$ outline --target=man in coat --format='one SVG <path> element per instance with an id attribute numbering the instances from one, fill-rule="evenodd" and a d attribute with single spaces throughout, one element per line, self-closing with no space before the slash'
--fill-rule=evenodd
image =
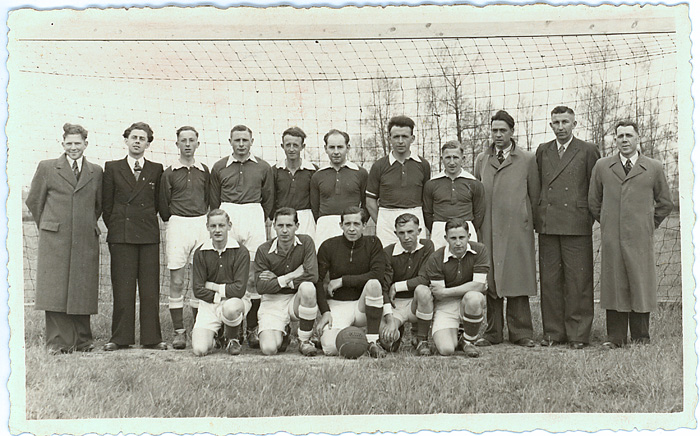
<path id="1" fill-rule="evenodd" d="M 503 314 L 504 297 L 508 298 L 506 312 L 510 342 L 521 346 L 534 347 L 532 321 L 528 297 L 537 295 L 536 278 L 533 211 L 539 197 L 540 185 L 534 153 L 520 149 L 511 138 L 514 131 L 514 120 L 506 111 L 500 110 L 491 118 L 492 144 L 483 152 L 478 155 L 475 164 L 475 175 L 484 185 L 486 209 L 479 240 L 486 245 L 491 256 L 491 267 L 488 277 L 487 308 L 487 328 L 483 337 L 476 341 L 476 346 L 486 346 L 503 342 L 504 321 Z"/>
<path id="2" fill-rule="evenodd" d="M 572 349 L 581 349 L 588 343 L 593 319 L 593 272 L 592 217 L 588 209 L 587 197 L 592 168 L 601 155 L 595 145 L 573 137 L 573 130 L 576 124 L 574 111 L 566 106 L 557 106 L 552 110 L 550 126 L 556 136 L 555 140 L 541 144 L 536 151 L 536 156 L 542 189 L 535 216 L 535 228 L 539 235 L 539 265 L 543 330 L 542 346 L 549 346 L 568 342 Z"/>
<path id="3" fill-rule="evenodd" d="M 112 336 L 103 349 L 109 352 L 135 344 L 135 301 L 137 282 L 140 301 L 140 342 L 143 347 L 166 350 L 168 345 L 162 341 L 159 317 L 159 276 L 160 272 L 159 251 L 160 233 L 157 212 L 160 179 L 163 172 L 162 164 L 145 160 L 144 154 L 153 139 L 153 132 L 148 124 L 137 121 L 122 133 L 129 153 L 124 159 L 106 162 L 102 195 L 104 210 L 104 220 L 108 230 L 107 240 L 111 257 L 111 277 L 113 292 Z"/>
<path id="4" fill-rule="evenodd" d="M 99 277 L 99 229 L 96 222 L 101 214 L 101 204 L 102 168 L 89 162 L 82 156 L 87 146 L 87 132 L 82 126 L 66 123 L 63 127 L 64 132 L 62 145 L 65 151 L 59 158 L 40 162 L 34 176 L 26 203 L 39 229 L 39 244 L 35 309 L 45 311 L 46 325 L 46 346 L 53 353 L 93 350 L 93 339 L 90 324 L 90 315 L 97 313 Z"/>
<path id="5" fill-rule="evenodd" d="M 601 258 L 600 295 L 601 307 L 606 310 L 607 339 L 603 346 L 609 349 L 617 348 L 627 343 L 628 326 L 632 342 L 649 343 L 649 313 L 656 308 L 657 281 L 655 267 L 653 232 L 674 208 L 662 163 L 639 154 L 638 147 L 639 137 L 637 125 L 631 121 L 624 121 L 617 124 L 615 130 L 615 140 L 619 153 L 599 160 L 593 168 L 588 197 L 589 208 L 595 219 L 600 222 L 601 234 Z"/>

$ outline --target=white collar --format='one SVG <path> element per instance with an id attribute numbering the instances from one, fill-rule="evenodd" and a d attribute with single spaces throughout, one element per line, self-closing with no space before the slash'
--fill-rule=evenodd
<path id="1" fill-rule="evenodd" d="M 398 160 L 394 157 L 393 152 L 388 153 L 389 165 L 393 165 Z M 421 163 L 421 162 L 420 158 L 410 153 L 408 157 L 406 158 L 404 162 L 409 159 L 411 159 L 419 163 Z"/>
<path id="2" fill-rule="evenodd" d="M 66 154 L 65 156 L 68 162 L 70 168 L 72 169 L 73 163 L 73 162 L 77 162 L 78 169 L 79 173 L 82 169 L 82 167 L 84 156 L 81 156 L 81 158 L 74 160 L 71 158 Z"/>
<path id="3" fill-rule="evenodd" d="M 450 246 L 445 246 L 444 250 L 443 263 L 447 263 L 450 257 L 460 260 L 462 258 L 459 258 L 450 252 L 449 247 Z M 463 258 L 467 253 L 478 254 L 471 247 L 469 243 L 467 243 L 467 249 L 462 257 Z"/>
<path id="4" fill-rule="evenodd" d="M 392 253 L 392 256 L 397 256 L 402 254 L 405 253 L 411 254 L 423 248 L 423 246 L 419 240 L 415 249 L 413 252 L 409 252 L 403 248 L 403 247 L 400 242 L 396 242 Z"/>
<path id="5" fill-rule="evenodd" d="M 175 170 L 181 168 L 187 168 L 186 165 L 182 164 L 179 160 L 179 158 L 176 158 L 172 164 L 171 166 L 172 170 Z M 204 167 L 202 163 L 196 160 L 195 161 L 192 165 L 192 167 L 195 167 L 199 169 L 204 172 L 205 171 Z"/>
<path id="6" fill-rule="evenodd" d="M 565 143 L 564 144 L 560 144 L 556 138 L 555 141 L 555 142 L 557 146 L 557 149 L 563 146 L 565 151 L 574 139 L 574 136 L 572 135 L 569 140 Z"/>
<path id="7" fill-rule="evenodd" d="M 304 160 L 302 160 L 299 169 L 304 169 L 308 170 L 315 171 L 316 169 L 312 163 Z M 283 159 L 275 164 L 276 167 L 282 169 L 289 169 L 286 162 L 286 159 Z"/>
<path id="8" fill-rule="evenodd" d="M 137 160 L 138 159 L 135 159 L 129 155 L 127 155 L 127 161 L 132 172 L 134 171 L 135 162 L 137 162 L 138 161 L 143 171 L 143 168 L 145 164 L 145 159 L 143 156 Z"/>
<path id="9" fill-rule="evenodd" d="M 223 251 L 225 251 L 230 248 L 239 248 L 240 246 L 236 240 L 229 235 L 229 237 Z M 213 245 L 213 243 L 211 239 L 210 239 L 203 243 L 203 244 L 200 249 L 200 251 L 208 250 L 215 251 L 219 252 Z"/>
<path id="10" fill-rule="evenodd" d="M 469 179 L 478 180 L 476 177 L 467 171 L 463 169 L 462 168 L 460 172 L 455 179 L 460 178 L 464 178 Z M 431 176 L 431 180 L 437 179 L 445 177 L 445 178 L 449 178 L 444 171 L 443 171 L 432 177 Z"/>
<path id="11" fill-rule="evenodd" d="M 358 171 L 360 166 L 350 161 L 345 160 L 347 161 L 340 167 L 346 167 L 352 170 Z M 330 163 L 319 169 L 323 169 L 334 168 Z"/>
<path id="12" fill-rule="evenodd" d="M 232 155 L 229 155 L 226 163 L 226 167 L 227 167 L 233 163 L 236 162 L 242 163 L 246 161 L 250 160 L 256 163 L 258 162 L 257 158 L 252 154 L 249 154 L 249 156 L 245 161 L 241 161 L 237 158 Z"/>
<path id="13" fill-rule="evenodd" d="M 269 250 L 268 253 L 272 253 L 274 252 L 279 255 L 278 250 L 278 244 L 277 246 L 278 239 L 276 236 L 273 240 Z M 293 246 L 301 245 L 302 244 L 297 235 L 295 235 L 293 243 Z"/>
<path id="14" fill-rule="evenodd" d="M 634 152 L 636 153 L 632 156 L 628 158 L 625 157 L 620 154 L 619 155 L 621 162 L 623 165 L 624 166 L 629 158 L 630 162 L 631 161 L 632 166 L 634 166 L 639 157 L 639 152 L 637 151 Z"/>

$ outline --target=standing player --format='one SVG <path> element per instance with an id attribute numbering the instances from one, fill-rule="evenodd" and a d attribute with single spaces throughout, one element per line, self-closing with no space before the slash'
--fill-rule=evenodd
<path id="1" fill-rule="evenodd" d="M 250 149 L 253 143 L 252 132 L 246 125 L 235 125 L 230 132 L 230 143 L 233 150 L 233 154 L 216 162 L 211 170 L 210 187 L 211 208 L 220 208 L 227 212 L 235 224 L 231 236 L 250 250 L 250 258 L 253 259 L 257 248 L 266 241 L 265 219 L 272 214 L 274 202 L 274 184 L 272 170 L 267 162 L 251 154 Z M 251 275 L 248 285 L 252 306 L 246 318 L 248 345 L 256 349 L 259 345 L 257 333 L 257 313 L 260 303 L 260 297 L 255 290 L 255 280 Z"/>
<path id="2" fill-rule="evenodd" d="M 147 348 L 166 350 L 168 345 L 162 341 L 159 316 L 159 285 L 160 271 L 159 252 L 160 232 L 157 214 L 160 179 L 163 171 L 162 164 L 145 160 L 144 155 L 153 140 L 153 131 L 147 123 L 137 122 L 126 129 L 123 134 L 128 151 L 127 158 L 106 163 L 102 188 L 103 218 L 108 230 L 107 240 L 111 257 L 111 276 L 114 306 L 112 320 L 112 336 L 104 347 L 105 351 L 112 351 L 129 346 L 135 342 L 135 302 L 137 283 L 140 301 L 140 344 Z"/>
<path id="3" fill-rule="evenodd" d="M 420 228 L 424 230 L 422 205 L 423 193 L 423 187 L 430 178 L 430 164 L 424 159 L 412 153 L 410 147 L 415 138 L 413 132 L 415 124 L 411 118 L 404 116 L 395 116 L 389 120 L 388 127 L 389 140 L 392 150 L 389 155 L 381 158 L 374 163 L 370 171 L 367 187 L 367 210 L 377 225 L 376 233 L 384 245 L 399 242 L 394 232 L 394 221 L 398 215 L 405 213 L 411 213 L 418 217 L 421 223 Z"/>
<path id="4" fill-rule="evenodd" d="M 246 287 L 249 275 L 249 255 L 247 249 L 229 236 L 232 226 L 230 219 L 226 212 L 219 208 L 208 212 L 206 226 L 211 239 L 205 243 L 195 251 L 193 263 L 193 290 L 195 297 L 200 300 L 198 313 L 192 333 L 192 343 L 193 353 L 198 356 L 206 355 L 215 348 L 214 338 L 223 323 L 225 327 L 225 336 L 228 340 L 226 349 L 229 354 L 234 355 L 240 354 L 239 330 L 243 317 L 250 309 L 250 301 L 246 293 Z"/>
<path id="5" fill-rule="evenodd" d="M 539 265 L 543 332 L 542 347 L 568 342 L 572 349 L 581 349 L 588 343 L 594 315 L 593 292 L 593 273 L 592 216 L 589 211 L 587 201 L 591 172 L 600 155 L 596 145 L 581 140 L 572 136 L 576 124 L 574 111 L 566 106 L 557 106 L 552 110 L 550 125 L 557 139 L 540 145 L 536 152 L 536 157 L 542 189 L 535 219 L 535 228 L 539 235 Z"/>
<path id="6" fill-rule="evenodd" d="M 310 196 L 312 210 L 317 222 L 315 242 L 317 249 L 326 240 L 343 232 L 338 226 L 342 211 L 351 206 L 359 206 L 364 209 L 368 174 L 366 170 L 354 163 L 347 160 L 347 154 L 349 150 L 349 134 L 332 128 L 324 137 L 325 149 L 331 163 L 321 168 L 312 176 Z"/>
<path id="7" fill-rule="evenodd" d="M 419 274 L 422 270 L 429 256 L 434 252 L 433 243 L 426 239 L 419 239 L 421 231 L 418 218 L 414 214 L 406 213 L 397 217 L 395 221 L 395 231 L 400 243 L 391 244 L 384 248 L 386 260 L 386 271 L 384 285 L 388 290 L 389 299 L 394 306 L 392 313 L 384 315 L 384 322 L 381 331 L 382 344 L 388 349 L 395 351 L 399 349 L 401 335 L 405 322 L 410 321 L 416 328 L 414 333 L 417 340 L 415 352 L 419 355 L 430 355 L 430 350 L 427 339 L 430 326 L 433 316 L 433 299 L 430 289 L 422 283 L 422 279 Z"/>
<path id="8" fill-rule="evenodd" d="M 283 207 L 290 207 L 296 210 L 299 222 L 298 233 L 309 235 L 313 240 L 315 236 L 316 224 L 311 208 L 310 193 L 311 178 L 318 168 L 313 163 L 302 160 L 301 153 L 305 147 L 304 141 L 306 137 L 305 131 L 298 127 L 291 127 L 283 132 L 281 146 L 287 158 L 273 166 L 273 171 L 275 190 L 275 211 Z"/>
<path id="9" fill-rule="evenodd" d="M 483 244 L 469 240 L 469 227 L 465 221 L 457 219 L 447 221 L 446 232 L 447 246 L 437 250 L 428 259 L 422 276 L 424 283 L 429 284 L 434 300 L 434 309 L 432 333 L 434 342 L 438 352 L 442 355 L 451 355 L 457 349 L 461 349 L 469 357 L 478 357 L 480 353 L 473 343 L 477 338 L 483 318 L 483 311 L 489 266 L 488 250 Z M 457 333 L 461 322 L 464 332 L 458 339 Z"/>
<path id="10" fill-rule="evenodd" d="M 318 255 L 319 279 L 317 283 L 317 300 L 322 316 L 317 325 L 317 331 L 320 337 L 323 350 L 326 355 L 337 355 L 335 343 L 338 332 L 347 326 L 367 326 L 367 339 L 369 343 L 369 354 L 373 357 L 385 357 L 386 353 L 378 344 L 383 303 L 389 303 L 384 298 L 381 285 L 385 272 L 385 259 L 380 240 L 375 236 L 362 236 L 367 222 L 366 211 L 357 206 L 350 206 L 342 212 L 340 220 L 342 235 L 328 239 L 321 245 Z M 330 280 L 326 291 L 323 285 L 327 273 Z"/>
<path id="11" fill-rule="evenodd" d="M 101 213 L 102 168 L 87 161 L 83 154 L 87 146 L 87 132 L 82 126 L 66 123 L 63 127 L 63 143 L 64 153 L 56 159 L 40 162 L 32 181 L 26 204 L 39 230 L 39 240 L 35 310 L 45 310 L 46 328 L 45 333 L 46 347 L 52 352 L 92 351 L 93 339 L 90 323 L 90 316 L 97 313 L 99 280 L 99 230 L 97 221 Z"/>
<path id="12" fill-rule="evenodd" d="M 192 126 L 183 126 L 176 131 L 176 145 L 179 151 L 179 159 L 165 170 L 161 176 L 159 213 L 163 221 L 168 223 L 166 231 L 166 244 L 167 266 L 170 271 L 170 285 L 169 308 L 175 335 L 173 342 L 173 349 L 184 349 L 186 345 L 186 332 L 183 321 L 184 289 L 188 263 L 192 262 L 194 250 L 208 239 L 206 220 L 206 214 L 208 210 L 208 193 L 210 173 L 208 167 L 195 159 L 195 152 L 199 145 L 198 132 Z M 189 302 L 195 320 L 197 315 L 198 300 L 192 298 Z"/>
<path id="13" fill-rule="evenodd" d="M 300 342 L 299 349 L 302 355 L 311 356 L 316 355 L 316 347 L 310 342 L 313 326 L 318 312 L 315 284 L 318 280 L 318 269 L 314 242 L 310 236 L 296 233 L 299 227 L 299 223 L 296 211 L 291 208 L 280 208 L 274 213 L 273 224 L 277 237 L 261 245 L 256 252 L 254 267 L 254 275 L 257 279 L 257 290 L 262 296 L 259 312 L 259 335 L 261 351 L 268 356 L 281 351 L 285 351 L 290 339 L 288 330 L 290 320 L 299 321 L 298 337 Z"/>
<path id="14" fill-rule="evenodd" d="M 483 184 L 471 174 L 462 169 L 464 154 L 458 141 L 449 141 L 443 145 L 441 152 L 441 159 L 444 167 L 444 171 L 431 178 L 426 184 L 423 193 L 423 209 L 427 228 L 431 228 L 431 240 L 437 249 L 446 245 L 445 232 L 445 223 L 452 218 L 456 218 L 464 220 L 468 223 L 470 236 L 474 241 L 478 241 L 477 232 L 483 222 L 485 212 L 484 189 Z"/>

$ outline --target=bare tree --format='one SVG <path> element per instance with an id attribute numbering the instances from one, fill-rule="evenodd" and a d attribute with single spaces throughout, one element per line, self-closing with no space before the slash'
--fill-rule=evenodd
<path id="1" fill-rule="evenodd" d="M 423 127 L 420 131 L 423 144 L 432 142 L 430 149 L 430 154 L 427 158 L 433 161 L 438 160 L 438 170 L 441 170 L 440 154 L 439 150 L 443 142 L 442 138 L 443 134 L 446 130 L 446 103 L 444 98 L 441 94 L 440 89 L 436 86 L 434 78 L 430 77 L 421 82 L 418 91 L 418 100 L 422 106 L 420 118 L 422 122 Z M 436 131 L 436 137 L 431 141 L 428 137 Z"/>
<path id="2" fill-rule="evenodd" d="M 465 151 L 466 161 L 471 160 L 471 170 L 475 169 L 474 168 L 476 157 L 481 151 L 483 151 L 490 140 L 490 120 L 493 110 L 493 106 L 490 99 L 485 102 L 478 102 L 474 103 L 471 109 L 465 113 L 464 122 L 464 135 L 465 141 L 463 144 Z"/>
<path id="3" fill-rule="evenodd" d="M 534 145 L 533 143 L 534 137 L 534 107 L 531 100 L 519 94 L 518 107 L 518 116 L 517 123 L 523 127 L 524 133 L 524 143 L 527 150 L 532 150 Z"/>
<path id="4" fill-rule="evenodd" d="M 381 146 L 382 156 L 387 155 L 390 150 L 386 128 L 389 118 L 394 112 L 397 101 L 397 95 L 400 89 L 398 80 L 389 78 L 385 75 L 381 75 L 371 80 L 371 100 L 366 111 L 367 115 L 365 121 L 371 129 L 371 139 L 376 147 Z"/>

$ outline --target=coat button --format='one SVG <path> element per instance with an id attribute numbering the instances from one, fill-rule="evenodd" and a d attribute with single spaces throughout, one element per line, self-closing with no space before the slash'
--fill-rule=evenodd
<path id="1" fill-rule="evenodd" d="M 563 205 L 566 207 L 569 205 L 566 203 Z"/>

